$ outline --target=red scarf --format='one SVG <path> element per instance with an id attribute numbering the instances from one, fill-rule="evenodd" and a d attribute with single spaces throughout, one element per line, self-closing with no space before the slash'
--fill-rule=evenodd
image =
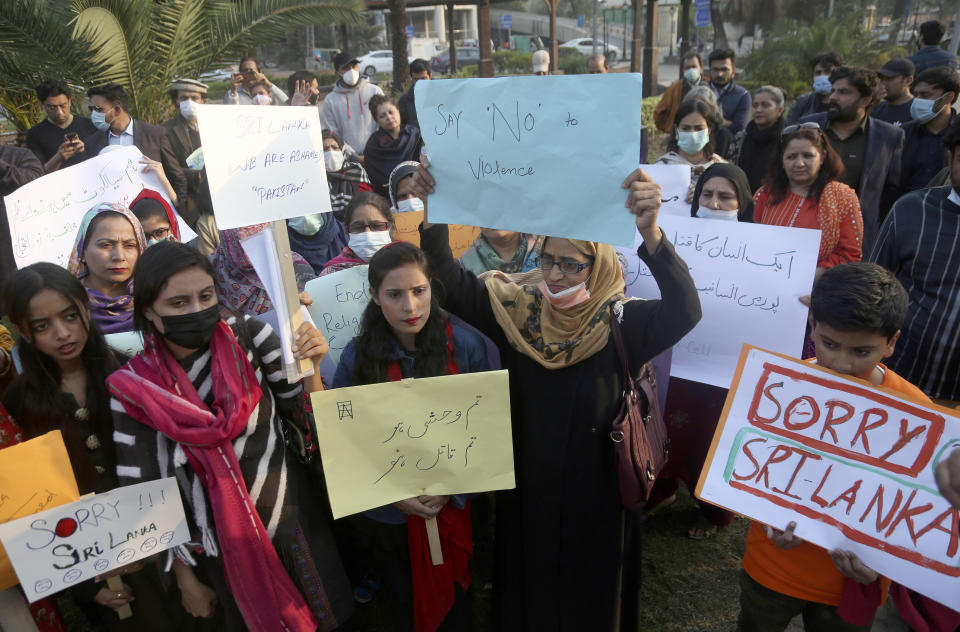
<path id="1" fill-rule="evenodd" d="M 249 628 L 258 632 L 313 632 L 318 625 L 304 600 L 282 565 L 247 490 L 232 442 L 245 428 L 251 414 L 255 414 L 262 393 L 253 368 L 227 324 L 222 321 L 216 327 L 210 343 L 213 404 L 209 408 L 202 400 L 184 370 L 155 333 L 146 334 L 144 351 L 107 379 L 110 390 L 131 417 L 165 435 L 183 446 L 188 462 L 203 485 L 209 500 L 223 557 L 225 578 Z"/>
<path id="2" fill-rule="evenodd" d="M 409 551 L 414 597 L 414 620 L 416 632 L 435 632 L 454 604 L 457 583 L 465 590 L 470 587 L 469 561 L 473 551 L 472 528 L 469 503 L 462 509 L 457 508 L 451 503 L 447 503 L 436 517 L 443 557 L 443 565 L 434 566 L 431 559 L 425 521 L 419 517 L 411 515 L 407 517 Z M 458 375 L 459 371 L 454 350 L 452 325 L 446 322 L 447 352 L 446 375 Z M 398 381 L 404 378 L 399 360 L 392 360 L 388 367 L 389 381 Z"/>

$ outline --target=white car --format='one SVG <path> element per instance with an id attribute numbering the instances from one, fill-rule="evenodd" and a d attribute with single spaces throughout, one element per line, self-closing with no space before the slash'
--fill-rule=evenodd
<path id="1" fill-rule="evenodd" d="M 593 54 L 593 39 L 589 37 L 584 38 L 576 38 L 560 44 L 560 47 L 567 48 L 573 48 L 582 54 L 589 56 Z M 606 54 L 607 63 L 615 63 L 621 56 L 621 50 L 615 45 L 607 43 L 605 51 L 602 40 L 597 40 L 597 52 Z"/>
<path id="2" fill-rule="evenodd" d="M 376 50 L 368 53 L 359 58 L 359 66 L 361 73 L 370 76 L 378 72 L 385 73 L 392 73 L 393 69 L 393 55 L 392 50 Z M 408 64 L 416 58 L 412 57 L 408 57 Z"/>

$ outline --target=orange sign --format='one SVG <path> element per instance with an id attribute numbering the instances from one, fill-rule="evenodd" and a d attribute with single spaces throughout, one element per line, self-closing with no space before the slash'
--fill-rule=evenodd
<path id="1" fill-rule="evenodd" d="M 420 246 L 420 237 L 418 228 L 423 220 L 423 210 L 410 212 L 395 214 L 394 219 L 399 239 Z M 468 226 L 454 225 L 449 225 L 449 242 L 455 258 L 459 258 L 463 253 L 473 242 L 480 233 L 480 228 Z"/>

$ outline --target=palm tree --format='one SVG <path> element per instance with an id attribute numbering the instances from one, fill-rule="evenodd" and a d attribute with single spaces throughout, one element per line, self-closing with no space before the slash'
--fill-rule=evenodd
<path id="1" fill-rule="evenodd" d="M 156 123 L 167 116 L 171 108 L 166 94 L 170 79 L 180 76 L 194 76 L 235 59 L 259 46 L 283 39 L 292 30 L 313 24 L 336 23 L 356 24 L 362 22 L 363 0 L 4 0 L 0 5 L 0 101 L 1 113 L 21 129 L 40 119 L 32 87 L 47 77 L 57 77 L 79 87 L 115 82 L 127 88 L 132 116 Z"/>

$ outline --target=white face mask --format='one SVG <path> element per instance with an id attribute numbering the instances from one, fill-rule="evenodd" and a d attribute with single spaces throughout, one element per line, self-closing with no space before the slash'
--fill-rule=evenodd
<path id="1" fill-rule="evenodd" d="M 189 99 L 180 102 L 179 105 L 180 112 L 184 119 L 191 121 L 197 120 L 197 103 Z"/>
<path id="2" fill-rule="evenodd" d="M 324 219 L 322 213 L 317 213 L 289 219 L 288 226 L 299 234 L 310 237 L 318 233 L 324 224 Z"/>
<path id="3" fill-rule="evenodd" d="M 340 170 L 343 165 L 345 159 L 344 154 L 341 150 L 328 150 L 324 152 L 324 163 L 327 172 L 336 172 Z"/>
<path id="4" fill-rule="evenodd" d="M 255 105 L 271 105 L 272 101 L 270 97 L 266 95 L 262 94 L 258 94 L 253 97 L 252 102 Z"/>
<path id="5" fill-rule="evenodd" d="M 415 197 L 398 201 L 396 208 L 398 213 L 403 213 L 407 212 L 420 211 L 424 210 L 424 202 L 419 198 Z"/>
<path id="6" fill-rule="evenodd" d="M 582 282 L 557 293 L 553 293 L 544 280 L 538 284 L 538 288 L 553 306 L 559 309 L 569 309 L 590 299 L 590 293 L 586 286 L 586 282 Z"/>
<path id="7" fill-rule="evenodd" d="M 366 231 L 359 233 L 350 233 L 348 241 L 348 247 L 361 259 L 368 262 L 377 251 L 393 241 L 388 229 L 384 231 Z"/>
<path id="8" fill-rule="evenodd" d="M 352 86 L 356 85 L 359 80 L 359 72 L 356 68 L 352 68 L 341 75 L 341 79 L 343 83 L 347 86 Z"/>
<path id="9" fill-rule="evenodd" d="M 697 215 L 698 217 L 706 219 L 713 219 L 738 221 L 738 210 L 723 210 L 706 208 L 702 206 L 698 208 Z"/>

